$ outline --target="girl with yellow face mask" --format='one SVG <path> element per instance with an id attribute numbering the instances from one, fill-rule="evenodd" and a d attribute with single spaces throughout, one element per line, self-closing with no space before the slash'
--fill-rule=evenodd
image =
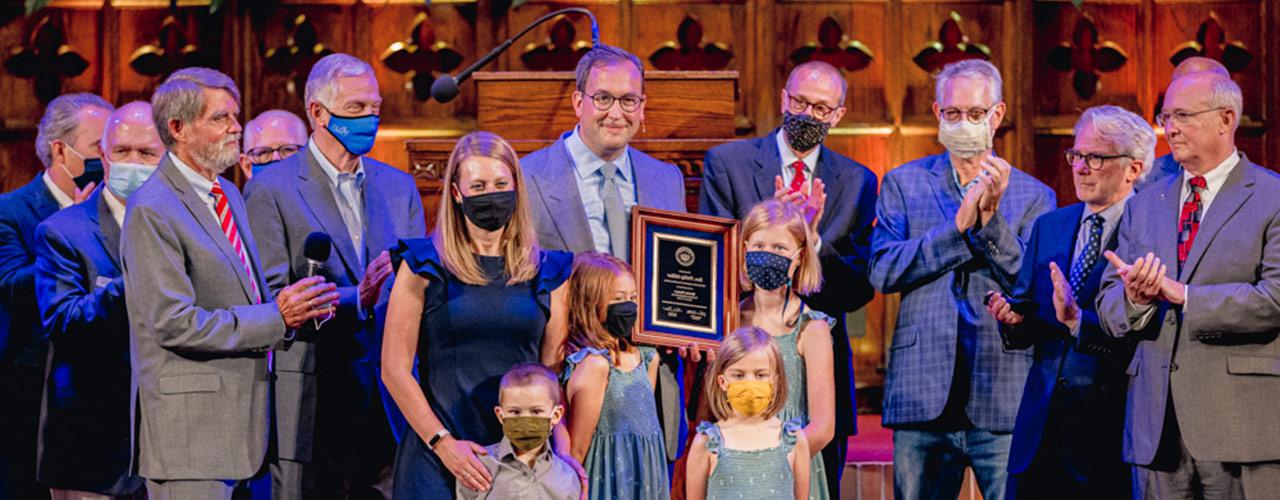
<path id="1" fill-rule="evenodd" d="M 686 487 L 687 498 L 694 500 L 808 498 L 810 482 L 810 453 L 802 422 L 798 419 L 784 421 L 778 417 L 787 400 L 788 384 L 780 352 L 769 333 L 755 327 L 744 327 L 730 334 L 721 345 L 708 372 L 707 401 L 716 418 L 717 423 L 701 422 L 688 455 Z"/>

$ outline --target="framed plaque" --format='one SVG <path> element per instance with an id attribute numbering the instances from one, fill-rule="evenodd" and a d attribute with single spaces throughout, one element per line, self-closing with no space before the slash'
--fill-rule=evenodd
<path id="1" fill-rule="evenodd" d="M 740 246 L 737 220 L 641 207 L 637 205 L 632 209 L 632 265 L 637 281 L 639 316 L 634 337 L 638 343 L 679 347 L 696 344 L 701 348 L 716 348 L 725 336 L 738 326 L 738 311 Z"/>

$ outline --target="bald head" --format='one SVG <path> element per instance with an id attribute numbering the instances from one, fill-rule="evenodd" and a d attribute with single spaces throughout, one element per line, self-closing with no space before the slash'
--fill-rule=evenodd
<path id="1" fill-rule="evenodd" d="M 797 91 L 799 86 L 809 86 L 816 85 L 828 90 L 839 89 L 838 95 L 831 95 L 832 99 L 843 105 L 847 90 L 847 83 L 842 73 L 832 65 L 821 61 L 811 61 L 799 65 L 789 74 L 786 85 L 786 89 L 792 92 Z"/>
<path id="2" fill-rule="evenodd" d="M 285 145 L 302 145 L 306 143 L 308 136 L 306 126 L 301 118 L 290 112 L 277 109 L 273 109 L 261 113 L 245 126 L 243 146 L 245 153 L 261 148 L 275 149 Z"/>
<path id="3" fill-rule="evenodd" d="M 1216 60 L 1205 57 L 1197 56 L 1186 58 L 1173 69 L 1171 80 L 1175 80 L 1193 73 L 1206 72 L 1217 74 L 1225 77 L 1230 78 L 1230 74 L 1223 64 Z"/>
<path id="4" fill-rule="evenodd" d="M 143 101 L 134 101 L 120 107 L 109 115 L 103 130 L 100 146 L 103 159 L 108 163 L 139 163 L 153 166 L 158 164 L 165 150 L 154 122 L 151 103 Z"/>

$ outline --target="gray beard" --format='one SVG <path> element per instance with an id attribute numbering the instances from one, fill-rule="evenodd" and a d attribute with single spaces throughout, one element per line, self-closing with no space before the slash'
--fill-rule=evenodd
<path id="1" fill-rule="evenodd" d="M 216 175 L 221 175 L 229 168 L 237 163 L 239 159 L 239 153 L 236 147 L 231 147 L 224 149 L 220 147 L 220 144 L 202 144 L 191 153 L 195 160 L 199 163 L 201 168 L 212 172 Z M 239 140 L 237 137 L 237 144 Z"/>

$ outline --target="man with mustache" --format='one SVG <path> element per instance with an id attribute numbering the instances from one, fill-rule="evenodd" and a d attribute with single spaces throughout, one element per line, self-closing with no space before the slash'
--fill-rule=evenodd
<path id="1" fill-rule="evenodd" d="M 609 253 L 630 262 L 630 211 L 634 205 L 685 212 L 683 175 L 676 166 L 658 160 L 630 146 L 630 142 L 641 128 L 645 117 L 644 70 L 639 58 L 622 49 L 598 44 L 580 59 L 576 69 L 576 87 L 571 98 L 579 124 L 550 146 L 533 152 L 521 160 L 528 182 L 530 208 L 534 216 L 540 245 L 545 249 L 577 252 L 598 251 Z M 664 356 L 657 389 L 661 421 L 663 425 L 669 460 L 674 461 L 682 445 L 686 422 L 682 416 L 679 365 L 671 356 Z"/>
<path id="2" fill-rule="evenodd" d="M 863 165 L 822 145 L 830 128 L 839 123 L 844 114 L 847 82 L 838 69 L 827 63 L 815 61 L 799 65 L 793 69 L 781 94 L 783 125 L 765 137 L 726 144 L 712 149 L 706 154 L 699 212 L 742 220 L 753 205 L 771 197 L 792 200 L 806 206 L 812 231 L 819 236 L 823 281 L 822 291 L 806 299 L 807 304 L 837 319 L 832 333 L 836 390 L 834 420 L 810 414 L 812 427 L 805 428 L 813 450 L 823 450 L 827 487 L 832 498 L 839 498 L 839 484 L 849 437 L 857 432 L 851 349 L 844 320 L 845 313 L 858 310 L 873 298 L 874 291 L 867 279 L 867 258 L 877 193 L 877 176 Z"/>
<path id="3" fill-rule="evenodd" d="M 124 223 L 121 250 L 131 339 L 130 348 L 133 378 L 136 386 L 137 471 L 146 480 L 147 496 L 154 499 L 228 499 L 251 478 L 265 471 L 270 426 L 271 351 L 288 347 L 302 323 L 327 314 L 339 297 L 334 286 L 319 277 L 307 278 L 282 289 L 272 302 L 240 194 L 232 183 L 219 175 L 239 160 L 239 91 L 229 77 L 210 68 L 187 68 L 174 72 L 152 96 L 153 115 L 161 140 L 169 150 L 150 179 L 132 194 Z"/>

